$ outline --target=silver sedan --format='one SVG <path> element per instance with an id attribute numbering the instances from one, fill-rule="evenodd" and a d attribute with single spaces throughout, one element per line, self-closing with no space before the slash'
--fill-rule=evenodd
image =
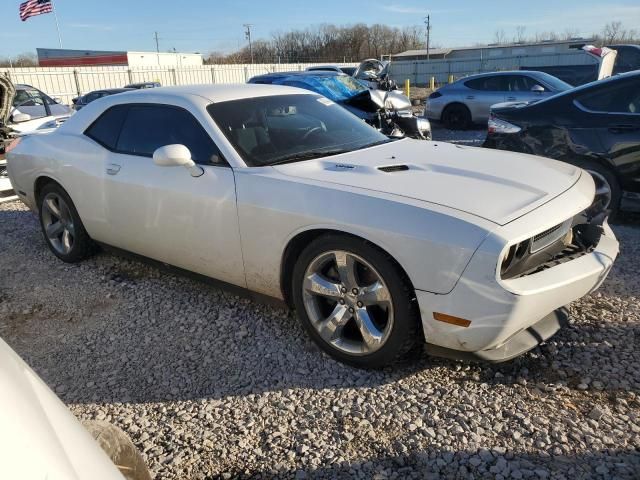
<path id="1" fill-rule="evenodd" d="M 480 74 L 467 77 L 442 87 L 429 96 L 426 103 L 425 115 L 429 120 L 442 121 L 447 128 L 454 129 L 465 129 L 473 123 L 482 123 L 488 120 L 490 107 L 495 104 L 505 102 L 528 102 L 543 98 L 573 88 L 569 84 L 543 72 L 531 71 L 506 71 Z"/>

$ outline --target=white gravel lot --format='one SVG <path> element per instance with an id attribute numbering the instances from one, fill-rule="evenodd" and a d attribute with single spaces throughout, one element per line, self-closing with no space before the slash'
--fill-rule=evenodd
<path id="1" fill-rule="evenodd" d="M 615 228 L 623 250 L 608 280 L 598 292 L 571 305 L 572 324 L 541 348 L 507 364 L 492 366 L 464 364 L 420 356 L 411 363 L 375 373 L 345 367 L 324 355 L 307 338 L 293 316 L 286 311 L 252 302 L 206 284 L 105 252 L 81 264 L 68 266 L 55 258 L 46 248 L 35 217 L 19 202 L 0 204 L 0 334 L 43 378 L 81 419 L 107 419 L 124 429 L 143 453 L 156 479 L 273 478 L 384 478 L 521 479 L 640 478 L 640 223 L 637 218 Z"/>

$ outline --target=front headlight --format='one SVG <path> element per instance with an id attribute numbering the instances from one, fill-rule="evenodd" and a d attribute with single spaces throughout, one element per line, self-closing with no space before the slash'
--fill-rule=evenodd
<path id="1" fill-rule="evenodd" d="M 428 119 L 422 117 L 418 117 L 417 122 L 417 126 L 418 130 L 422 133 L 429 132 L 431 131 L 431 127 L 430 123 Z"/>

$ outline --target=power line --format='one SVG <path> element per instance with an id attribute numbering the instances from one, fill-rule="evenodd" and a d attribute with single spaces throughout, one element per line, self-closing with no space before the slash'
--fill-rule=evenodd
<path id="1" fill-rule="evenodd" d="M 431 59 L 430 58 L 430 33 L 431 27 L 430 20 L 430 16 L 428 13 L 427 15 L 424 22 L 426 27 L 426 40 L 427 60 Z"/>
<path id="2" fill-rule="evenodd" d="M 245 36 L 249 43 L 249 47 L 251 60 L 252 65 L 254 62 L 253 51 L 252 51 L 251 30 L 252 24 L 242 24 L 245 28 Z"/>

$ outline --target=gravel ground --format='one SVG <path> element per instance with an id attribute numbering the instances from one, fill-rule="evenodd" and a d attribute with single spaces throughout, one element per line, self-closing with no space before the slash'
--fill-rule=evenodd
<path id="1" fill-rule="evenodd" d="M 124 429 L 143 453 L 156 479 L 271 478 L 540 478 L 640 478 L 640 279 L 640 223 L 636 217 L 614 228 L 622 243 L 622 254 L 601 290 L 571 305 L 572 324 L 543 347 L 512 362 L 496 366 L 471 365 L 418 356 L 413 363 L 378 372 L 354 370 L 330 359 L 310 342 L 290 313 L 229 294 L 206 284 L 105 252 L 77 266 L 60 263 L 45 247 L 35 218 L 21 203 L 0 204 L 0 334 L 82 419 L 107 419 Z"/>

